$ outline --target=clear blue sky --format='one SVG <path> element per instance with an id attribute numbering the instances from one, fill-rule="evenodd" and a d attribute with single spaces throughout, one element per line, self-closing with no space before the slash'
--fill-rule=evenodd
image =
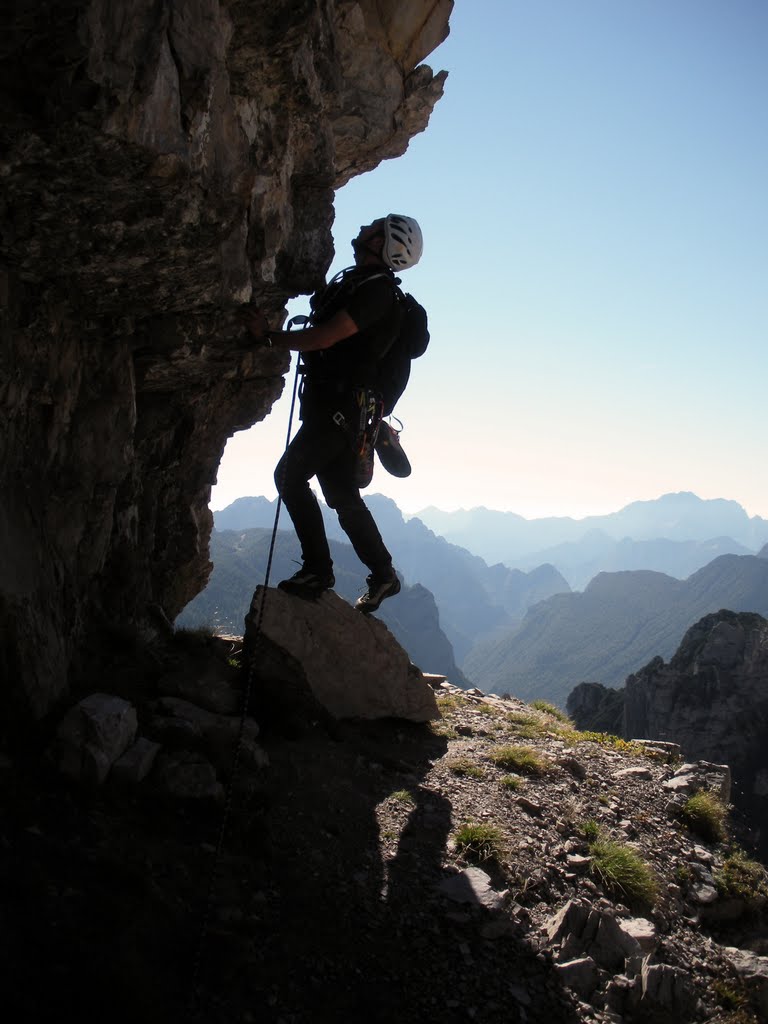
<path id="1" fill-rule="evenodd" d="M 337 195 L 333 272 L 351 263 L 350 240 L 361 225 L 390 210 L 416 216 L 426 237 L 423 262 L 403 275 L 403 282 L 429 309 L 432 340 L 398 408 L 414 475 L 399 482 L 378 467 L 370 491 L 388 494 L 408 513 L 431 504 L 446 509 L 483 505 L 528 516 L 605 514 L 633 501 L 680 490 L 738 501 L 751 514 L 768 518 L 768 57 L 768 2 L 754 0 L 457 0 L 449 38 L 426 62 L 450 75 L 427 131 L 413 140 L 406 155 L 354 180 Z M 215 510 L 243 495 L 275 495 L 271 474 L 285 441 L 289 404 L 281 399 L 269 420 L 230 440 L 211 501 Z M 306 303 L 297 299 L 290 311 L 306 311 Z"/>

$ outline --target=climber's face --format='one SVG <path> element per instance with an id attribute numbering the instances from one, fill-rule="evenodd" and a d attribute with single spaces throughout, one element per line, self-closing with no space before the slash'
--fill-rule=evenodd
<path id="1" fill-rule="evenodd" d="M 351 241 L 355 256 L 355 261 L 358 265 L 369 262 L 380 262 L 384 241 L 384 219 L 381 218 L 366 226 L 362 226 L 356 238 Z"/>

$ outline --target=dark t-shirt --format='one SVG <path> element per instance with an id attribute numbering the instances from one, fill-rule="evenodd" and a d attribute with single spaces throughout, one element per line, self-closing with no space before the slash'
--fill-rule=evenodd
<path id="1" fill-rule="evenodd" d="M 303 419 L 311 410 L 326 411 L 330 406 L 339 407 L 341 402 L 350 398 L 353 387 L 372 386 L 376 380 L 378 362 L 397 335 L 403 314 L 397 296 L 394 275 L 387 271 L 378 269 L 354 269 L 338 284 L 330 286 L 314 298 L 312 323 L 324 323 L 340 310 L 345 310 L 358 327 L 357 333 L 322 351 L 305 353 L 303 359 L 307 372 L 302 405 Z"/>
<path id="2" fill-rule="evenodd" d="M 350 296 L 342 306 L 357 325 L 359 331 L 370 330 L 378 326 L 386 326 L 386 319 L 390 317 L 393 306 L 394 292 L 394 278 L 388 274 L 384 276 L 373 276 L 356 287 Z"/>

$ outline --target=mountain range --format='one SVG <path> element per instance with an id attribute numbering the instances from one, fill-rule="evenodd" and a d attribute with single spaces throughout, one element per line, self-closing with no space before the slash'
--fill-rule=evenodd
<path id="1" fill-rule="evenodd" d="M 514 513 L 478 508 L 447 513 L 430 506 L 416 514 L 419 520 L 452 543 L 462 546 L 490 562 L 526 570 L 544 563 L 552 564 L 568 581 L 572 589 L 582 589 L 600 571 L 651 569 L 683 579 L 721 554 L 755 554 L 768 540 L 768 520 L 749 516 L 737 502 L 723 499 L 702 499 L 689 492 L 670 493 L 653 500 L 634 502 L 612 514 L 582 518 L 552 517 L 528 520 Z"/>

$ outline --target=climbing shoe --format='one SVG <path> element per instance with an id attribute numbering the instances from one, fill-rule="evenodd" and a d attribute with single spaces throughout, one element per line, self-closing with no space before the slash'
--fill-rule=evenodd
<path id="1" fill-rule="evenodd" d="M 398 431 L 385 421 L 382 421 L 379 427 L 375 445 L 375 450 L 384 469 L 393 476 L 400 478 L 408 477 L 411 472 L 411 465 L 400 443 Z"/>
<path id="2" fill-rule="evenodd" d="M 278 583 L 278 589 L 293 595 L 308 599 L 313 599 L 318 597 L 324 592 L 333 588 L 335 581 L 333 573 L 317 574 L 302 568 L 291 577 Z"/>
<path id="3" fill-rule="evenodd" d="M 383 600 L 400 592 L 401 586 L 399 578 L 394 574 L 384 578 L 378 578 L 372 574 L 367 577 L 367 591 L 355 602 L 355 608 L 366 614 L 377 610 Z"/>

